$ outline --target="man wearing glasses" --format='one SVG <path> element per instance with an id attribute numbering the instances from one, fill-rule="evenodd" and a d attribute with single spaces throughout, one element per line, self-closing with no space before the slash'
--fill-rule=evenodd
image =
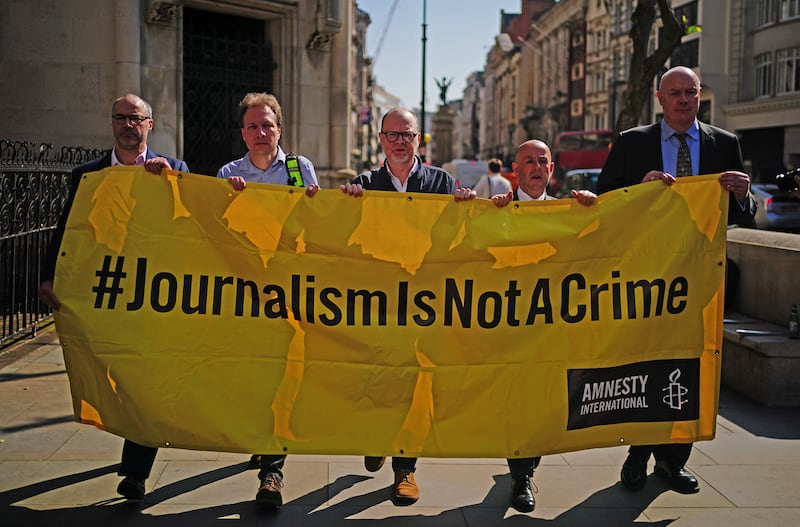
<path id="1" fill-rule="evenodd" d="M 362 189 L 407 192 L 453 194 L 455 189 L 455 180 L 441 168 L 425 165 L 417 154 L 420 142 L 417 119 L 415 115 L 408 109 L 396 107 L 388 111 L 382 119 L 379 140 L 386 159 L 381 167 L 360 175 L 341 187 L 342 191 L 351 195 L 360 195 Z"/>
<path id="2" fill-rule="evenodd" d="M 417 154 L 420 141 L 417 118 L 410 110 L 397 107 L 388 111 L 382 119 L 379 140 L 386 158 L 382 166 L 362 174 L 340 187 L 344 193 L 356 197 L 362 196 L 363 190 L 371 190 L 449 194 L 455 194 L 455 179 L 441 168 L 425 165 Z M 419 499 L 419 491 L 414 476 L 417 458 L 393 457 L 392 466 L 394 473 L 393 500 L 399 504 L 411 504 Z M 364 460 L 365 468 L 371 472 L 377 471 L 384 465 L 385 457 L 367 456 Z M 470 189 L 463 189 L 466 193 L 455 197 L 457 201 L 465 201 L 472 197 Z"/>
<path id="3" fill-rule="evenodd" d="M 58 251 L 64 234 L 66 221 L 70 211 L 78 185 L 84 174 L 117 165 L 134 165 L 143 166 L 150 172 L 159 175 L 164 167 L 180 171 L 189 172 L 188 167 L 184 161 L 160 155 L 147 148 L 147 138 L 154 125 L 151 105 L 135 94 L 128 94 L 115 100 L 112 105 L 111 114 L 112 129 L 115 139 L 114 149 L 102 157 L 79 166 L 72 171 L 70 190 L 57 226 L 50 240 L 38 294 L 41 301 L 56 311 L 60 310 L 61 304 L 53 289 L 53 279 Z M 118 493 L 129 499 L 136 500 L 143 499 L 145 492 L 145 481 L 149 475 L 158 449 L 140 445 L 126 438 L 123 448 L 119 475 L 124 477 L 117 489 Z"/>

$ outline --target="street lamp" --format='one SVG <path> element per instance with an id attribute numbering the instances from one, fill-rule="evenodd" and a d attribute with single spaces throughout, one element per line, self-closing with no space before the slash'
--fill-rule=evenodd
<path id="1" fill-rule="evenodd" d="M 421 107 L 421 121 L 420 125 L 421 143 L 419 150 L 420 156 L 424 164 L 427 151 L 426 138 L 425 129 L 426 113 L 425 108 L 425 95 L 426 73 L 426 32 L 427 28 L 426 19 L 426 7 L 427 1 L 423 0 L 423 12 L 422 35 L 422 54 Z"/>

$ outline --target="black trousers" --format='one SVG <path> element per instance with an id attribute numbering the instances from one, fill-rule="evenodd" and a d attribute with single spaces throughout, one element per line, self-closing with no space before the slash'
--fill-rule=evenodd
<path id="1" fill-rule="evenodd" d="M 259 480 L 263 480 L 266 475 L 272 473 L 277 474 L 282 480 L 283 476 L 282 469 L 287 455 L 280 455 L 260 454 L 261 463 L 258 476 Z"/>
<path id="2" fill-rule="evenodd" d="M 123 446 L 120 468 L 118 474 L 122 476 L 128 476 L 143 479 L 148 479 L 158 450 L 157 448 L 143 446 L 126 439 Z"/>
<path id="3" fill-rule="evenodd" d="M 535 469 L 540 464 L 541 456 L 530 458 L 508 458 L 507 462 L 513 479 L 519 479 L 526 476 L 531 478 Z M 394 470 L 403 469 L 414 471 L 417 458 L 392 457 L 392 467 Z"/>
<path id="4" fill-rule="evenodd" d="M 512 479 L 517 480 L 527 476 L 528 477 L 532 477 L 535 469 L 539 464 L 542 456 L 530 458 L 510 458 L 506 460 L 508 464 Z"/>
<path id="5" fill-rule="evenodd" d="M 652 453 L 657 462 L 661 461 L 666 463 L 669 468 L 677 470 L 684 467 L 690 455 L 693 443 L 688 443 L 684 444 L 643 445 L 630 447 L 628 454 L 647 461 Z"/>
<path id="6" fill-rule="evenodd" d="M 148 479 L 153 466 L 158 449 L 157 448 L 140 445 L 130 440 L 126 439 L 123 446 L 122 457 L 120 467 L 118 474 L 122 476 L 128 476 L 143 479 Z M 286 457 L 285 455 L 261 455 L 261 469 L 258 477 L 262 479 L 268 473 L 276 473 L 282 476 L 282 470 Z"/>

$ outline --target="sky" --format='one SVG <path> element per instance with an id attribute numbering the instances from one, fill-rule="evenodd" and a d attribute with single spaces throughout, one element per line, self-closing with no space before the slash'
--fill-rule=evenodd
<path id="1" fill-rule="evenodd" d="M 435 112 L 439 105 L 439 89 L 435 81 L 444 78 L 452 81 L 447 92 L 448 100 L 461 99 L 468 74 L 484 69 L 487 54 L 500 30 L 500 11 L 520 13 L 522 0 L 426 0 L 426 110 Z M 394 0 L 357 0 L 358 7 L 370 15 L 371 22 L 367 31 L 367 55 L 375 58 L 374 73 L 377 83 L 401 99 L 402 105 L 412 108 L 420 106 L 422 87 L 422 44 L 423 0 L 399 0 L 387 27 L 387 18 Z M 375 56 L 380 37 L 386 31 L 379 55 Z"/>

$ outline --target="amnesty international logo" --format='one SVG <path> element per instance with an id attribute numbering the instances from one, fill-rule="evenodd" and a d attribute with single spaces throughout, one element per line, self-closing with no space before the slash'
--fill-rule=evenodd
<path id="1" fill-rule="evenodd" d="M 673 410 L 682 410 L 684 405 L 688 404 L 688 399 L 684 397 L 688 394 L 688 388 L 677 382 L 681 375 L 680 369 L 675 369 L 669 376 L 670 383 L 661 391 L 666 392 L 662 399 L 663 402 Z"/>
<path id="2" fill-rule="evenodd" d="M 567 370 L 569 406 L 568 430 L 626 422 L 654 422 L 698 420 L 700 401 L 700 362 L 698 358 L 647 361 L 606 368 L 572 369 Z"/>

